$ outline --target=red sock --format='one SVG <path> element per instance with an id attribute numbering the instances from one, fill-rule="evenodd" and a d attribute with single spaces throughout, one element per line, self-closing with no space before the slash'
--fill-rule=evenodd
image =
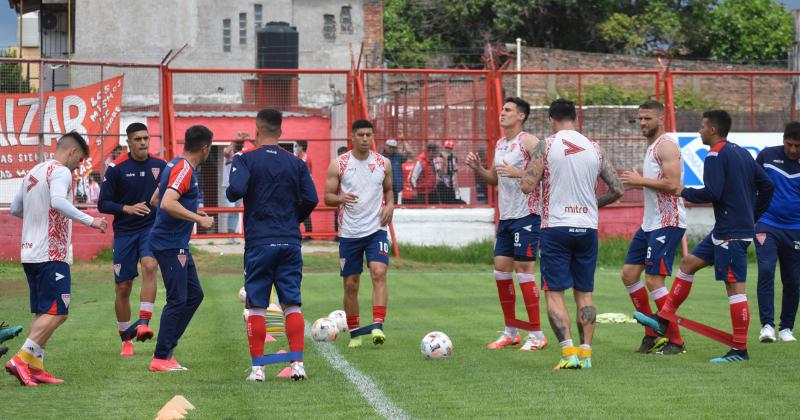
<path id="1" fill-rule="evenodd" d="M 680 329 L 677 323 L 670 322 L 666 331 L 665 334 L 669 341 L 677 345 L 683 345 L 684 342 L 680 333 Z M 667 300 L 669 293 L 666 289 L 666 287 L 662 287 L 652 292 L 652 296 L 658 309 L 661 309 Z"/>
<path id="2" fill-rule="evenodd" d="M 630 286 L 625 286 L 629 294 L 631 300 L 636 311 L 648 315 L 652 314 L 647 291 L 641 281 L 640 281 Z M 654 338 L 657 334 L 649 327 L 645 327 L 645 334 Z"/>
<path id="3" fill-rule="evenodd" d="M 265 315 L 254 315 L 250 314 L 247 319 L 247 333 L 250 353 L 251 357 L 259 357 L 264 355 L 264 342 L 266 335 Z"/>
<path id="4" fill-rule="evenodd" d="M 139 319 L 144 321 L 144 324 L 148 324 L 152 317 L 153 309 L 153 303 L 147 302 L 141 302 L 140 305 L 139 315 Z"/>
<path id="5" fill-rule="evenodd" d="M 500 304 L 506 323 L 510 320 L 516 319 L 515 309 L 516 293 L 512 277 L 513 273 L 509 272 L 503 272 L 495 271 L 494 274 L 496 282 Z"/>
<path id="6" fill-rule="evenodd" d="M 347 320 L 348 330 L 352 331 L 359 328 L 360 326 L 360 317 L 361 316 L 357 315 L 352 316 L 348 315 Z"/>
<path id="7" fill-rule="evenodd" d="M 688 296 L 691 290 L 694 276 L 692 275 L 688 275 L 679 270 L 673 283 L 667 299 L 660 312 L 675 313 Z"/>
<path id="8" fill-rule="evenodd" d="M 285 318 L 285 327 L 287 338 L 288 339 L 290 352 L 302 352 L 304 348 L 304 319 L 302 314 L 299 310 L 296 312 L 288 313 Z"/>
<path id="9" fill-rule="evenodd" d="M 386 306 L 373 306 L 372 310 L 373 312 L 373 323 L 383 323 L 385 319 L 386 315 Z"/>
<path id="10" fill-rule="evenodd" d="M 518 278 L 529 321 L 533 326 L 533 331 L 541 331 L 540 313 L 539 304 L 539 292 L 535 282 L 535 274 L 524 274 L 518 273 Z"/>
<path id="11" fill-rule="evenodd" d="M 733 348 L 739 350 L 747 350 L 747 334 L 749 326 L 750 317 L 747 299 L 746 295 L 742 294 L 729 296 L 730 311 L 733 330 Z"/>

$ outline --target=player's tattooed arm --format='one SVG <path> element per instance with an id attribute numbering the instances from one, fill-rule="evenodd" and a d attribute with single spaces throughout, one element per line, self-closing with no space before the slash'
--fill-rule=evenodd
<path id="1" fill-rule="evenodd" d="M 615 169 L 611 164 L 604 151 L 600 148 L 601 163 L 600 176 L 607 185 L 608 187 L 608 191 L 598 198 L 598 207 L 603 207 L 616 201 L 624 194 L 624 187 L 622 182 L 619 178 Z"/>
<path id="2" fill-rule="evenodd" d="M 530 151 L 530 163 L 526 172 L 522 177 L 520 184 L 520 187 L 523 192 L 527 194 L 534 190 L 536 186 L 541 180 L 544 170 L 544 161 L 547 141 L 538 141 Z"/>

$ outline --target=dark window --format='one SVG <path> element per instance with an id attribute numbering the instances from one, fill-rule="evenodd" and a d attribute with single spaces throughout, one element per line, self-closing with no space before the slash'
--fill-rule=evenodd
<path id="1" fill-rule="evenodd" d="M 231 52 L 231 19 L 223 19 L 223 52 Z"/>
<path id="2" fill-rule="evenodd" d="M 263 6 L 259 4 L 255 4 L 254 7 L 254 18 L 255 30 L 259 29 L 262 25 L 262 20 Z"/>
<path id="3" fill-rule="evenodd" d="M 341 33 L 352 34 L 353 32 L 351 13 L 351 6 L 342 6 L 340 16 Z"/>
<path id="4" fill-rule="evenodd" d="M 247 41 L 247 29 L 246 31 L 247 20 L 246 13 L 239 13 L 239 45 L 246 45 Z"/>
<path id="5" fill-rule="evenodd" d="M 332 14 L 325 14 L 324 19 L 323 34 L 325 39 L 330 40 L 335 40 L 336 36 L 336 25 L 335 16 Z"/>

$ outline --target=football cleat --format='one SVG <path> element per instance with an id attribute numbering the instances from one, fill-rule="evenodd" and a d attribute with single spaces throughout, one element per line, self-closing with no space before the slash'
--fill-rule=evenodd
<path id="1" fill-rule="evenodd" d="M 22 360 L 17 356 L 15 356 L 5 364 L 7 371 L 18 379 L 21 385 L 29 387 L 34 387 L 39 384 L 31 377 L 29 365 Z"/>
<path id="2" fill-rule="evenodd" d="M 785 342 L 792 342 L 797 341 L 795 337 L 794 337 L 791 329 L 786 328 L 781 330 L 780 330 L 778 334 L 778 341 Z"/>
<path id="3" fill-rule="evenodd" d="M 765 343 L 773 342 L 776 341 L 775 331 L 772 325 L 766 324 L 760 329 L 759 341 Z"/>
<path id="4" fill-rule="evenodd" d="M 149 366 L 149 370 L 154 372 L 177 371 L 188 370 L 179 364 L 173 359 L 159 359 L 154 357 L 151 362 Z"/>
<path id="5" fill-rule="evenodd" d="M 558 363 L 553 370 L 570 369 L 581 369 L 581 363 L 577 355 L 569 355 L 571 356 L 562 357 Z"/>
<path id="6" fill-rule="evenodd" d="M 152 338 L 154 334 L 152 329 L 146 324 L 141 324 L 136 327 L 136 333 L 135 337 L 136 341 L 143 342 Z"/>
<path id="7" fill-rule="evenodd" d="M 23 328 L 22 326 L 18 325 L 12 327 L 5 323 L 0 323 L 0 343 L 4 342 L 19 335 Z"/>
<path id="8" fill-rule="evenodd" d="M 501 349 L 508 346 L 512 346 L 517 345 L 521 343 L 521 337 L 518 333 L 514 338 L 510 335 L 503 333 L 497 340 L 487 344 L 487 349 Z"/>
<path id="9" fill-rule="evenodd" d="M 382 345 L 385 341 L 385 336 L 384 332 L 380 329 L 373 329 L 371 333 L 372 337 L 372 340 L 374 345 Z"/>
<path id="10" fill-rule="evenodd" d="M 251 371 L 247 378 L 246 377 L 246 381 L 251 382 L 264 382 L 265 378 L 264 369 L 263 371 L 263 366 L 252 366 Z"/>
<path id="11" fill-rule="evenodd" d="M 291 378 L 296 381 L 305 380 L 307 378 L 303 363 L 302 361 L 291 362 L 290 368 L 291 366 Z"/>
<path id="12" fill-rule="evenodd" d="M 715 363 L 723 363 L 734 362 L 747 361 L 750 359 L 747 350 L 740 350 L 732 349 L 727 353 L 721 357 L 711 359 L 710 362 Z"/>
<path id="13" fill-rule="evenodd" d="M 362 343 L 362 338 L 363 337 L 360 336 L 356 337 L 351 337 L 351 338 L 348 344 L 348 348 L 354 348 L 361 347 Z"/>
<path id="14" fill-rule="evenodd" d="M 635 351 L 639 353 L 647 354 L 655 352 L 659 350 L 666 344 L 668 340 L 663 337 L 653 336 L 649 336 L 645 335 L 643 338 L 639 348 Z"/>
<path id="15" fill-rule="evenodd" d="M 655 353 L 661 355 L 674 355 L 686 353 L 686 349 L 684 344 L 679 345 L 671 342 L 667 342 L 660 350 Z"/>
<path id="16" fill-rule="evenodd" d="M 131 341 L 127 340 L 123 342 L 122 347 L 120 352 L 120 356 L 129 357 L 134 355 L 134 347 Z"/>
<path id="17" fill-rule="evenodd" d="M 647 315 L 643 313 L 637 311 L 633 313 L 633 315 L 637 322 L 646 327 L 650 328 L 658 334 L 664 337 L 669 322 L 657 315 Z"/>
<path id="18" fill-rule="evenodd" d="M 29 369 L 32 379 L 38 383 L 55 384 L 60 384 L 64 382 L 64 380 L 56 378 L 50 373 L 44 370 L 40 370 L 32 368 Z"/>
<path id="19" fill-rule="evenodd" d="M 591 358 L 589 357 L 585 358 L 581 358 L 579 363 L 581 369 L 587 369 L 592 367 L 592 365 Z"/>
<path id="20" fill-rule="evenodd" d="M 529 335 L 526 341 L 523 345 L 519 350 L 522 351 L 534 351 L 543 349 L 547 346 L 547 341 L 546 337 L 542 336 L 542 338 L 538 338 L 532 335 Z"/>
<path id="21" fill-rule="evenodd" d="M 4 356 L 7 352 L 8 352 L 9 348 L 5 346 L 0 346 L 0 357 Z"/>

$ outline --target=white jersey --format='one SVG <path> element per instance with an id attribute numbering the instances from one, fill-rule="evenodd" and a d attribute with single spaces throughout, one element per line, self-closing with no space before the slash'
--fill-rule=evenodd
<path id="1" fill-rule="evenodd" d="M 683 199 L 672 194 L 661 192 L 648 188 L 644 188 L 644 213 L 643 222 L 641 226 L 643 231 L 647 232 L 666 227 L 686 228 L 686 214 Z M 666 134 L 662 134 L 648 148 L 644 159 L 643 170 L 643 177 L 651 179 L 662 179 L 664 175 L 662 169 L 662 163 L 657 153 L 658 147 L 665 142 L 671 142 L 678 146 L 678 142 Z M 682 178 L 682 163 L 681 168 L 681 180 Z"/>
<path id="2" fill-rule="evenodd" d="M 598 229 L 598 209 L 595 191 L 598 177 L 601 167 L 601 156 L 597 144 L 576 131 L 570 130 L 562 130 L 547 138 L 544 159 L 544 172 L 542 178 L 542 210 L 541 227 L 573 227 Z"/>
<path id="3" fill-rule="evenodd" d="M 501 176 L 498 173 L 498 203 L 500 220 L 508 220 L 517 219 L 539 213 L 539 198 L 540 190 L 538 186 L 530 193 L 526 194 L 521 191 L 520 184 L 521 179 Z M 530 161 L 530 157 L 523 144 L 522 139 L 531 134 L 521 131 L 517 136 L 509 140 L 504 137 L 497 141 L 495 150 L 494 163 L 495 168 L 507 164 L 525 171 Z"/>
<path id="4" fill-rule="evenodd" d="M 24 178 L 20 188 L 12 204 L 12 214 L 23 219 L 21 246 L 21 262 L 26 263 L 38 263 L 52 261 L 72 262 L 72 246 L 71 242 L 72 226 L 72 218 L 89 226 L 92 222 L 92 217 L 76 209 L 72 204 L 73 191 L 72 176 L 69 169 L 56 160 L 49 160 L 35 166 Z"/>
<path id="5" fill-rule="evenodd" d="M 350 151 L 338 157 L 340 188 L 340 192 L 357 194 L 358 198 L 357 203 L 339 207 L 339 215 L 340 237 L 345 238 L 359 238 L 368 236 L 381 229 L 386 230 L 380 224 L 381 211 L 384 206 L 383 194 L 384 194 L 383 184 L 386 174 L 384 156 L 371 151 L 366 160 L 357 160 Z"/>

